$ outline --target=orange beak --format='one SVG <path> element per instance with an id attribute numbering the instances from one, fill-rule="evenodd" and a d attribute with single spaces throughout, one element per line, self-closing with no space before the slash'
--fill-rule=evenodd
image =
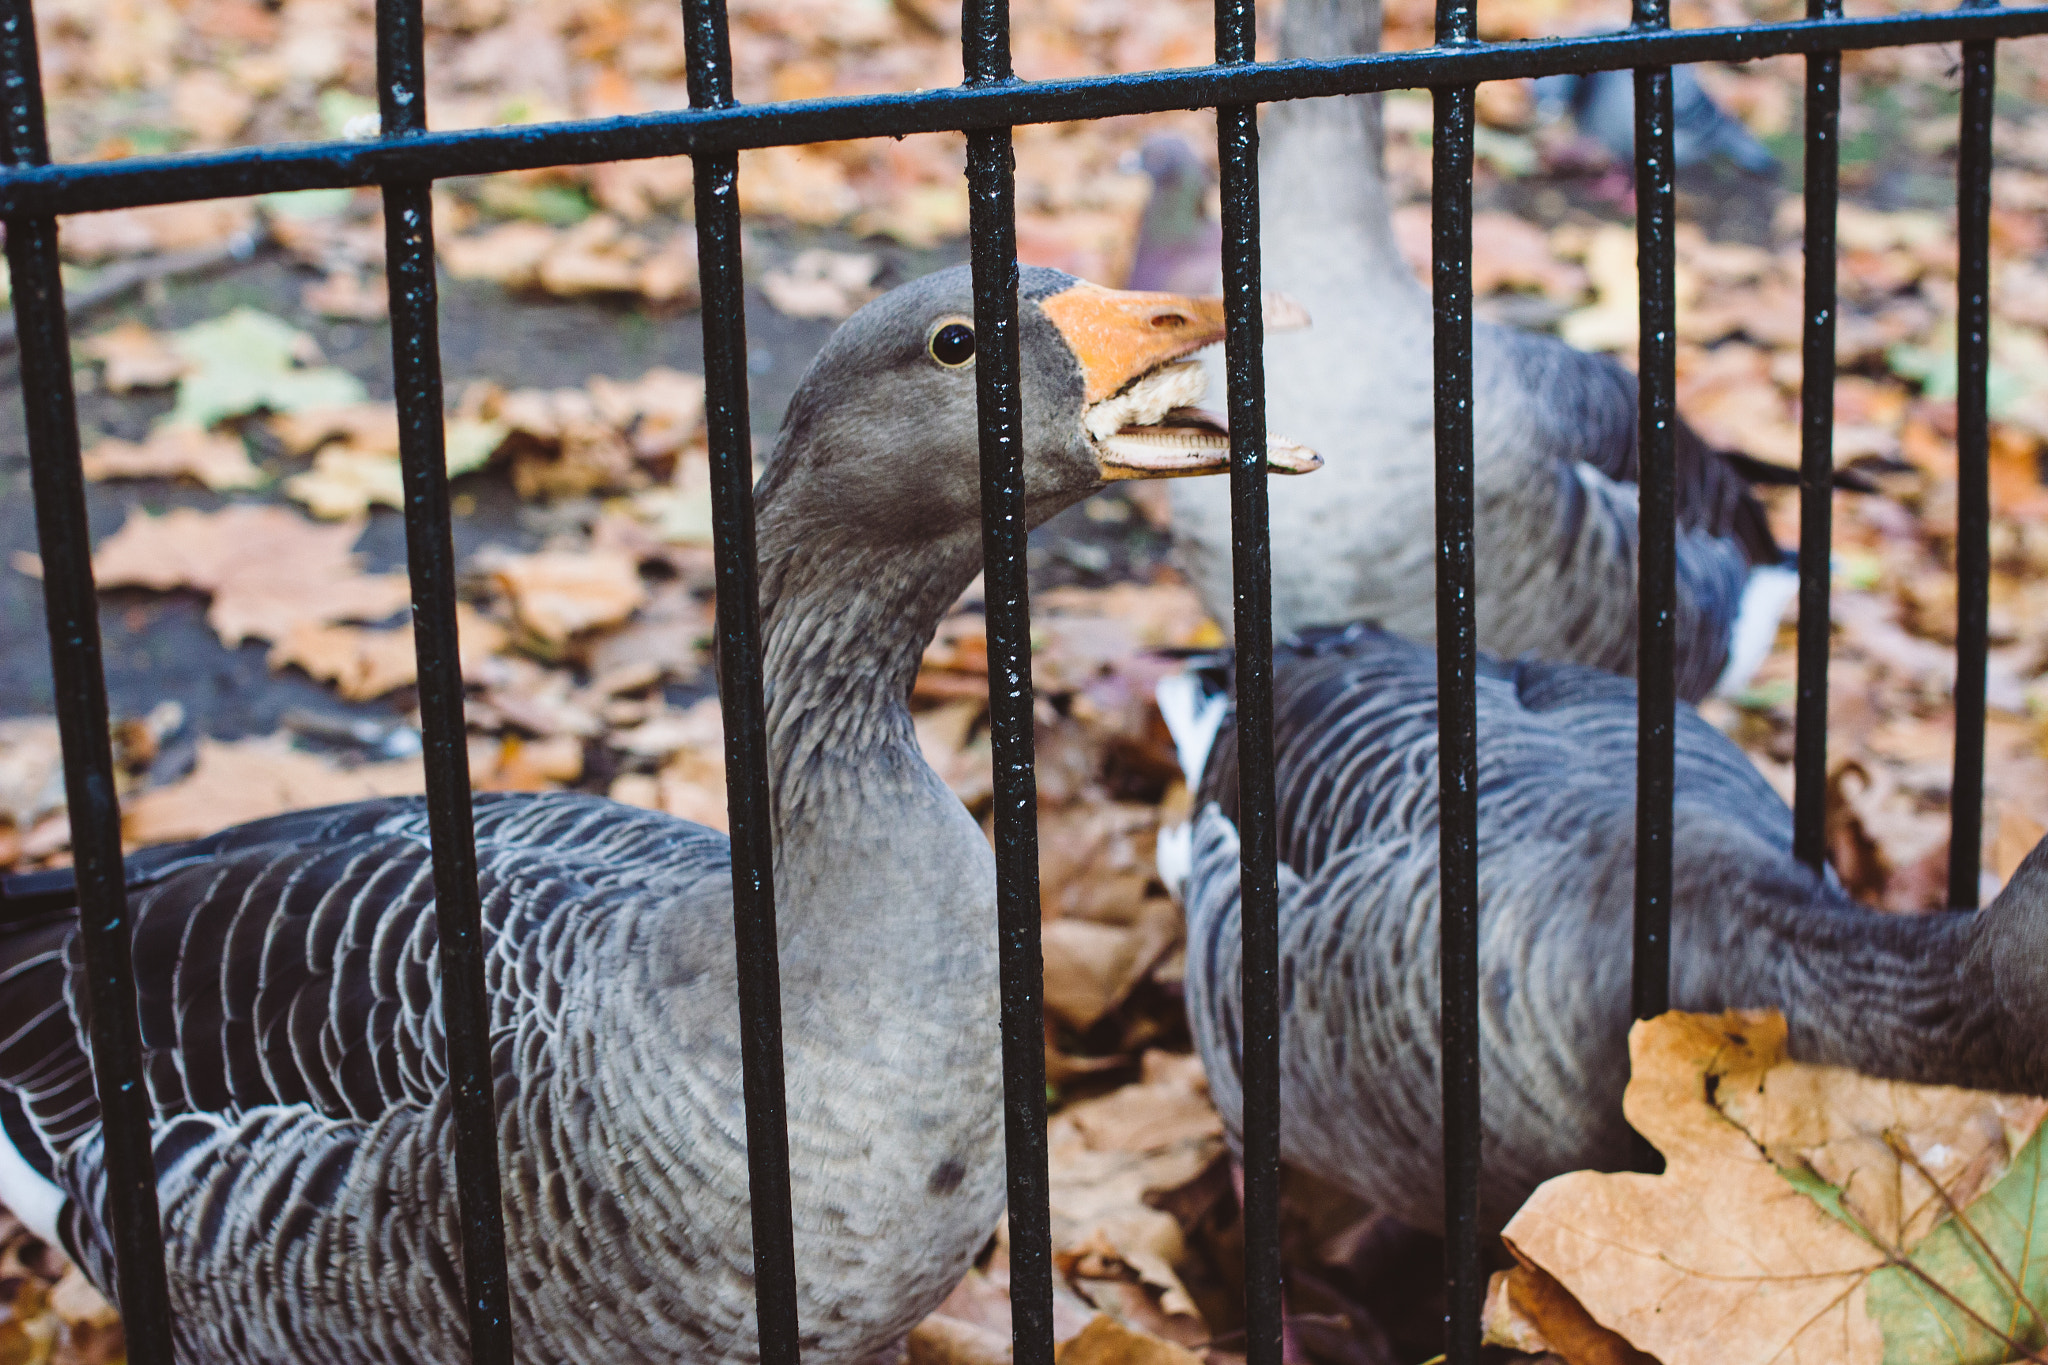
<path id="1" fill-rule="evenodd" d="M 1038 302 L 1081 364 L 1089 426 L 1104 480 L 1190 476 L 1228 471 L 1231 454 L 1227 428 L 1215 417 L 1191 406 L 1204 386 L 1197 366 L 1174 363 L 1226 337 L 1225 307 L 1223 298 L 1111 290 L 1084 281 Z M 1322 464 L 1316 454 L 1282 437 L 1268 436 L 1268 469 L 1275 473 L 1305 473 Z M 1265 301 L 1266 322 L 1276 330 L 1307 325 L 1307 314 L 1283 296 L 1269 295 Z"/>

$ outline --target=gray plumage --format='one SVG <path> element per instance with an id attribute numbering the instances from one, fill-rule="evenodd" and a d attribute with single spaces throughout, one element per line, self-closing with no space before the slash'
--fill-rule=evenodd
<path id="1" fill-rule="evenodd" d="M 1284 647 L 1276 660 L 1283 1157 L 1421 1228 L 1442 1228 L 1436 658 L 1431 650 L 1358 626 Z M 1482 1222 L 1496 1231 L 1540 1181 L 1568 1170 L 1626 1166 L 1629 1131 L 1622 1116 L 1632 939 L 1636 710 L 1634 683 L 1579 666 L 1482 659 L 1478 694 L 1481 1092 L 1484 1118 Z M 1777 1008 L 1787 1013 L 1793 1056 L 1899 1079 L 2041 1093 L 2048 1088 L 2048 843 L 2034 851 L 1996 904 L 1984 912 L 1894 918 L 1868 910 L 1790 856 L 1790 812 L 1736 746 L 1682 705 L 1678 712 L 1671 995 L 1676 1009 Z M 1218 1107 L 1233 1134 L 1241 1119 L 1235 742 L 1228 730 L 1208 762 L 1185 896 L 1189 923 L 1187 1008 Z"/>
<path id="2" fill-rule="evenodd" d="M 1738 120 L 1722 109 L 1705 89 L 1691 65 L 1672 67 L 1673 157 L 1680 170 L 1725 160 L 1759 176 L 1775 176 L 1779 170 L 1778 159 Z M 1583 73 L 1562 73 L 1537 79 L 1535 84 L 1539 109 L 1552 118 L 1570 116 L 1580 130 L 1600 143 L 1614 159 L 1633 168 L 1635 127 L 1634 72 L 1628 69 Z"/>
<path id="3" fill-rule="evenodd" d="M 892 291 L 838 331 L 803 378 L 758 495 L 762 624 L 801 1344 L 810 1365 L 854 1365 L 889 1349 L 955 1285 L 1001 1215 L 1003 1173 L 993 854 L 978 825 L 922 758 L 905 704 L 925 643 L 981 563 L 974 368 L 941 366 L 927 339 L 973 312 L 963 266 Z M 466 1349 L 427 821 L 421 800 L 401 798 L 285 816 L 132 859 L 130 908 L 177 1348 L 185 1363 L 330 1365 L 463 1360 Z M 723 833 L 583 795 L 483 795 L 474 804 L 515 1340 L 521 1362 L 746 1361 L 757 1358 L 729 849 Z M 75 921 L 67 914 L 0 935 L 0 1085 L 24 1104 L 36 1138 L 26 1153 L 63 1189 L 63 1238 L 97 1284 L 115 1288 Z M 1020 321 L 1026 485 L 1033 524 L 1101 487 L 1102 468 L 1082 423 L 1083 367 L 1038 302 L 1077 283 L 1054 271 L 1024 270 Z M 1150 345 L 1160 324 L 1131 318 Z"/>
<path id="4" fill-rule="evenodd" d="M 1313 482 L 1271 487 L 1275 632 L 1369 618 L 1413 639 L 1435 638 L 1433 321 L 1430 297 L 1412 276 L 1395 242 L 1381 166 L 1382 129 L 1375 96 L 1276 103 L 1261 128 L 1262 284 L 1300 301 L 1314 318 L 1308 330 L 1267 335 L 1265 373 L 1269 427 L 1322 453 L 1328 466 Z M 1474 421 L 1478 628 L 1481 647 L 1505 657 L 1533 654 L 1633 674 L 1636 656 L 1637 380 L 1612 358 L 1580 352 L 1551 337 L 1474 323 Z M 1679 519 L 1677 672 L 1680 695 L 1697 699 L 1713 687 L 1729 656 L 1730 638 L 1752 570 L 1779 562 L 1761 507 L 1735 468 L 1680 421 L 1675 434 Z M 1213 615 L 1231 621 L 1231 541 L 1228 489 L 1190 484 L 1172 489 L 1176 552 Z M 1375 0 L 1288 0 L 1280 42 L 1283 57 L 1341 56 L 1377 48 L 1381 21 Z M 1210 389 L 1223 391 L 1219 356 Z"/>

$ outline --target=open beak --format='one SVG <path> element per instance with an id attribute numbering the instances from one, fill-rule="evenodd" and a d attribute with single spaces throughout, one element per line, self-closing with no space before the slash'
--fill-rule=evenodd
<path id="1" fill-rule="evenodd" d="M 1201 367 L 1184 358 L 1225 338 L 1224 300 L 1159 293 L 1116 291 L 1082 282 L 1038 302 L 1081 363 L 1084 379 L 1084 421 L 1104 480 L 1190 476 L 1226 472 L 1230 465 L 1230 437 L 1223 419 L 1196 407 L 1207 385 Z M 1298 474 L 1321 467 L 1321 458 L 1299 444 L 1269 433 L 1267 443 L 1268 472 Z M 1280 295 L 1269 295 L 1265 302 L 1268 324 L 1277 329 L 1307 325 L 1306 312 Z"/>

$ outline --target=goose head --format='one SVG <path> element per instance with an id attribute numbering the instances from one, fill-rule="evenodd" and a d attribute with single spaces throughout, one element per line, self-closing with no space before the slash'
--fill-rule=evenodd
<path id="1" fill-rule="evenodd" d="M 828 341 L 798 384 L 762 488 L 763 508 L 877 543 L 905 544 L 946 540 L 979 526 L 978 350 L 970 269 L 962 265 L 899 287 L 859 309 Z M 1018 338 L 1026 515 L 1033 526 L 1114 481 L 1227 472 L 1229 435 L 1221 420 L 1195 407 L 1205 383 L 1201 368 L 1187 358 L 1225 336 L 1222 299 L 1110 290 L 1046 268 L 1020 270 Z M 1279 437 L 1268 440 L 1269 470 L 1305 473 L 1321 464 L 1314 454 Z"/>

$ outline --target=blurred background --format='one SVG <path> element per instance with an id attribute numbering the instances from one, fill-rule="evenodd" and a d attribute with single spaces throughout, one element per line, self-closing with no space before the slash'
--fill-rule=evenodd
<path id="1" fill-rule="evenodd" d="M 379 204 L 375 191 L 323 191 L 74 217 L 61 230 L 127 835 L 136 844 L 193 836 L 268 812 L 420 787 Z M 435 194 L 473 775 L 480 789 L 578 788 L 723 826 L 722 739 L 707 651 L 713 605 L 690 163 L 658 160 L 443 182 Z M 1189 803 L 1151 692 L 1174 650 L 1221 642 L 1173 567 L 1157 484 L 1079 506 L 1033 537 L 1048 1023 L 1063 1336 L 1096 1312 L 1213 1358 L 1239 1350 L 1234 1197 L 1179 1009 L 1180 913 L 1152 872 L 1154 832 Z M 1836 455 L 1879 489 L 1836 498 L 1829 828 L 1834 865 L 1855 893 L 1900 914 L 1940 905 L 1946 869 L 1954 624 L 1956 50 L 1929 46 L 1845 56 Z M 375 133 L 369 0 L 49 0 L 37 12 L 54 156 L 87 160 Z M 1987 895 L 2048 827 L 2048 259 L 2048 41 L 2000 43 L 1993 225 L 1991 677 L 1985 858 Z M 1678 405 L 1709 442 L 1789 467 L 1798 461 L 1802 59 L 1692 69 L 1730 124 L 1680 177 Z M 742 153 L 752 417 L 762 456 L 803 367 L 839 319 L 891 284 L 966 259 L 962 137 L 934 135 Z M 1636 320 L 1632 185 L 1600 92 L 1501 83 L 1480 87 L 1474 281 L 1482 313 L 1634 359 Z M 429 0 L 429 125 L 454 129 L 683 107 L 684 29 L 674 0 Z M 1113 285 L 1129 278 L 1142 229 L 1168 266 L 1214 252 L 1213 118 L 1190 113 L 1016 130 L 1020 256 Z M 50 866 L 69 856 L 17 372 L 0 371 L 0 868 Z M 747 101 L 905 90 L 959 80 L 958 9 L 936 0 L 732 0 L 736 93 Z M 1297 1201 L 1289 1232 L 1300 1340 L 1315 1359 L 1348 1365 L 1429 1355 L 1436 1261 L 1414 1234 L 1325 1197 Z M 1213 51 L 1213 9 L 1201 0 L 1016 0 L 1013 47 L 1020 76 L 1066 77 L 1199 63 Z M 0 1251 L 0 1365 L 118 1359 L 118 1322 L 57 1253 L 15 1229 Z M 924 748 L 970 809 L 990 805 L 982 619 L 972 590 L 931 646 L 914 698 Z M 1746 693 L 1705 706 L 1790 799 L 1792 617 Z M 929 1364 L 990 1365 L 1007 1345 L 1001 1244 L 912 1347 Z M 1387 166 L 1411 263 L 1427 273 L 1430 103 L 1423 91 L 1386 96 Z M 1626 5 L 1481 0 L 1481 35 L 1499 40 L 1622 26 Z M 1681 0 L 1680 26 L 1800 17 L 1799 3 Z M 1388 48 L 1426 46 L 1434 5 L 1400 0 L 1386 11 Z M 1797 544 L 1796 490 L 1766 490 L 1779 542 Z"/>

